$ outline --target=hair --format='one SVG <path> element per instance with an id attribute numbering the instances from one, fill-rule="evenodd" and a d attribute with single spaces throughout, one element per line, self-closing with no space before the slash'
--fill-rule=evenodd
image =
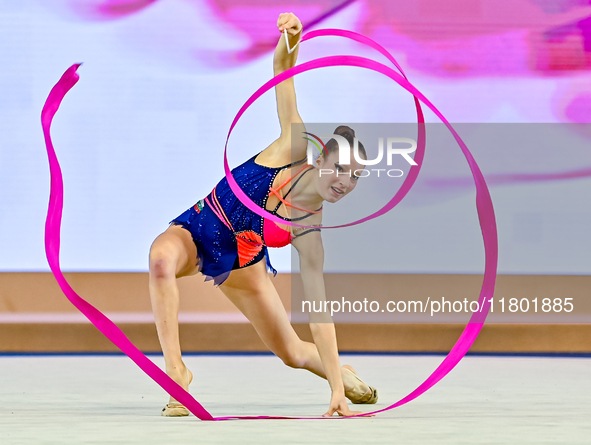
<path id="1" fill-rule="evenodd" d="M 354 146 L 354 141 L 355 133 L 353 129 L 347 126 L 341 125 L 334 130 L 333 134 L 343 136 L 349 143 L 352 150 Z M 326 154 L 329 155 L 333 153 L 338 150 L 339 146 L 337 141 L 333 138 L 325 144 L 326 150 Z M 367 159 L 367 155 L 364 147 L 362 143 L 358 140 L 358 151 L 360 155 L 363 159 Z"/>

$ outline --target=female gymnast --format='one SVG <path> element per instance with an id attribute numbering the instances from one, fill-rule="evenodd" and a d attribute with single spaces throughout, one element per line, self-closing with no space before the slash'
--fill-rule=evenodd
<path id="1" fill-rule="evenodd" d="M 302 368 L 328 380 L 332 392 L 329 409 L 323 416 L 348 416 L 362 413 L 349 410 L 345 397 L 355 403 L 377 403 L 377 391 L 363 382 L 349 365 L 340 366 L 334 324 L 309 320 L 314 343 L 304 342 L 295 333 L 268 273 L 267 266 L 276 274 L 268 259 L 267 247 L 281 247 L 291 243 L 298 251 L 305 295 L 307 299 L 325 299 L 323 275 L 323 250 L 319 228 L 303 228 L 276 224 L 257 215 L 248 209 L 236 198 L 224 177 L 209 195 L 174 220 L 166 231 L 157 237 L 150 249 L 149 290 L 159 339 L 163 352 L 167 374 L 187 391 L 194 376 L 182 361 L 178 328 L 179 293 L 175 279 L 200 272 L 209 277 L 250 321 L 267 347 L 287 365 L 294 368 Z M 326 145 L 326 153 L 322 153 L 312 166 L 306 163 L 307 141 L 300 137 L 292 144 L 292 123 L 303 124 L 297 109 L 293 77 L 276 86 L 276 96 L 281 135 L 271 145 L 233 170 L 232 174 L 243 191 L 257 204 L 283 219 L 314 227 L 321 227 L 323 201 L 337 202 L 354 189 L 359 177 L 352 173 L 364 167 L 351 156 L 351 165 L 338 164 L 338 145 L 333 138 Z M 279 14 L 277 26 L 281 35 L 274 54 L 274 74 L 279 74 L 295 65 L 299 47 L 289 54 L 283 33 L 286 29 L 291 49 L 297 44 L 302 31 L 302 23 L 293 13 Z M 188 409 L 171 397 L 161 414 L 172 417 L 189 415 Z M 341 126 L 334 131 L 346 138 L 352 146 L 354 133 L 349 127 Z M 359 154 L 366 158 L 363 146 L 359 143 Z M 319 168 L 327 169 L 319 176 Z"/>

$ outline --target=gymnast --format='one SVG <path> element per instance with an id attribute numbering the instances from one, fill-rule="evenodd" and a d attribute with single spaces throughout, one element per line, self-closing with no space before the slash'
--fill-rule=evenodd
<path id="1" fill-rule="evenodd" d="M 377 391 L 359 378 L 351 366 L 340 366 L 334 323 L 309 318 L 314 343 L 301 341 L 293 328 L 266 268 L 276 273 L 268 258 L 267 247 L 282 247 L 291 243 L 298 251 L 302 278 L 306 299 L 325 300 L 323 275 L 323 250 L 320 231 L 323 201 L 337 202 L 354 189 L 363 166 L 351 156 L 351 165 L 339 164 L 338 143 L 332 138 L 326 145 L 326 149 L 310 166 L 306 161 L 307 141 L 299 136 L 292 139 L 292 124 L 304 125 L 297 110 L 294 82 L 292 77 L 275 86 L 278 113 L 281 129 L 280 137 L 265 149 L 231 171 L 241 188 L 255 203 L 287 222 L 292 221 L 312 228 L 279 225 L 256 214 L 244 206 L 233 193 L 225 177 L 216 185 L 210 194 L 171 222 L 167 230 L 156 238 L 150 249 L 149 278 L 149 291 L 159 339 L 164 354 L 166 373 L 187 391 L 193 376 L 182 360 L 178 327 L 179 294 L 176 279 L 200 272 L 215 283 L 236 307 L 248 318 L 267 347 L 289 367 L 305 369 L 327 380 L 331 389 L 330 405 L 324 416 L 350 416 L 362 413 L 348 409 L 346 397 L 353 403 L 377 403 Z M 293 13 L 279 14 L 277 26 L 281 35 L 274 54 L 274 75 L 279 74 L 295 65 L 299 49 L 297 45 L 302 31 L 302 23 Z M 161 414 L 168 417 L 189 416 L 188 409 L 171 397 Z M 353 150 L 354 130 L 340 125 L 334 133 L 345 137 Z M 364 147 L 359 142 L 359 156 L 366 158 Z M 286 40 L 295 49 L 289 53 Z"/>

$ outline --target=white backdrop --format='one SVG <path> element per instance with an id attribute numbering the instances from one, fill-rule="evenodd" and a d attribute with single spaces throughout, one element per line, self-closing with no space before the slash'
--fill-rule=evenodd
<path id="1" fill-rule="evenodd" d="M 62 233 L 62 267 L 68 271 L 146 271 L 149 245 L 166 228 L 169 221 L 208 193 L 222 176 L 222 152 L 229 125 L 242 103 L 272 75 L 272 53 L 232 68 L 217 68 L 196 62 L 185 63 L 174 47 L 198 31 L 201 50 L 241 49 L 244 37 L 214 21 L 205 8 L 188 10 L 182 0 L 161 2 L 141 13 L 113 21 L 86 22 L 42 2 L 0 0 L 0 271 L 48 271 L 44 254 L 43 234 L 49 189 L 49 175 L 39 116 L 50 89 L 72 63 L 85 62 L 79 70 L 81 81 L 70 91 L 55 119 L 52 135 L 64 174 L 65 203 Z M 471 187 L 438 187 L 428 181 L 468 177 L 469 169 L 458 153 L 446 157 L 446 169 L 427 169 L 406 203 L 377 222 L 368 223 L 355 245 L 355 261 L 338 261 L 344 257 L 330 246 L 348 235 L 347 229 L 327 237 L 327 271 L 480 273 L 483 269 L 483 251 Z M 499 224 L 500 273 L 591 274 L 591 211 L 588 203 L 591 181 L 588 176 L 577 179 L 490 184 Z M 565 79 L 509 77 L 444 80 L 408 70 L 409 79 L 453 122 L 558 122 L 550 107 L 552 93 Z M 415 122 L 412 98 L 391 81 L 375 73 L 351 68 L 330 68 L 299 76 L 296 80 L 299 110 L 305 122 Z M 564 156 L 530 147 L 522 153 L 480 151 L 474 146 L 476 159 L 486 174 L 561 172 L 591 166 L 591 152 L 562 146 Z M 233 133 L 229 159 L 234 166 L 266 147 L 280 134 L 273 94 L 268 93 L 249 110 Z M 330 39 L 302 43 L 299 61 L 337 53 L 364 55 L 385 62 L 384 58 L 350 43 Z M 323 26 L 351 28 L 359 11 L 354 3 L 328 20 Z M 271 250 L 273 265 L 282 272 L 291 270 L 290 248 Z M 163 47 L 163 23 L 177 23 L 178 33 Z M 427 162 L 439 164 L 437 147 L 427 145 Z M 350 196 L 349 206 L 355 208 L 363 197 Z M 391 233 L 376 230 L 376 226 L 396 228 Z M 396 252 L 385 259 L 375 251 Z M 438 122 L 430 112 L 426 112 L 428 122 Z M 393 52 L 403 65 L 406 55 Z"/>

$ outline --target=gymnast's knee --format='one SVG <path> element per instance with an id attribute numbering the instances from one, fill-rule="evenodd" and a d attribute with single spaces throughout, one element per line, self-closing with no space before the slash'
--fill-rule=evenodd
<path id="1" fill-rule="evenodd" d="M 304 355 L 299 352 L 298 348 L 289 348 L 276 355 L 282 360 L 284 364 L 291 368 L 300 369 L 305 367 L 305 359 Z"/>
<path id="2" fill-rule="evenodd" d="M 149 270 L 151 279 L 159 280 L 175 278 L 176 263 L 173 255 L 172 255 L 164 249 L 152 247 L 150 251 L 150 261 Z"/>

